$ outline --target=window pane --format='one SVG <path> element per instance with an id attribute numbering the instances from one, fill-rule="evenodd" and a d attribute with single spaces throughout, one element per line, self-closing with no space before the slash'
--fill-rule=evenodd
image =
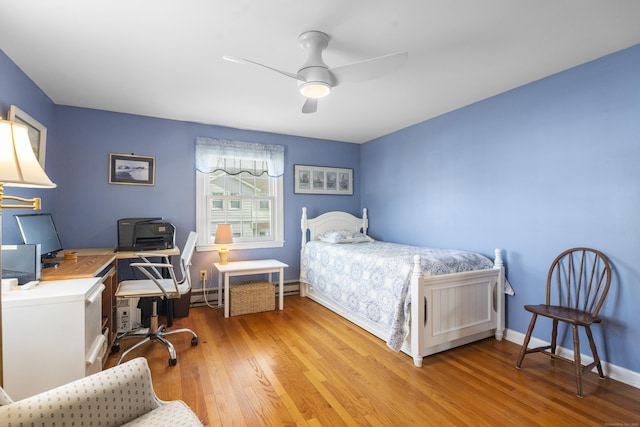
<path id="1" fill-rule="evenodd" d="M 217 223 L 231 223 L 235 241 L 268 239 L 273 237 L 275 212 L 273 210 L 275 195 L 271 193 L 275 187 L 271 182 L 272 178 L 265 175 L 257 177 L 247 173 L 236 175 L 229 175 L 223 172 L 216 172 L 210 176 L 210 194 L 212 195 L 208 214 L 211 233 L 214 239 Z"/>
<path id="2" fill-rule="evenodd" d="M 266 195 L 269 194 L 270 180 L 270 179 L 267 175 L 263 175 L 255 178 L 256 194 Z"/>

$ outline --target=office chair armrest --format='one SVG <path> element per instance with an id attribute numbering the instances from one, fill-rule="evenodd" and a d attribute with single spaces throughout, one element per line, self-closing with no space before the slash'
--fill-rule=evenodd
<path id="1" fill-rule="evenodd" d="M 130 266 L 135 267 L 148 267 L 165 268 L 169 268 L 173 269 L 174 268 L 173 264 L 169 263 L 163 263 L 143 262 L 138 262 L 136 263 L 131 263 Z"/>
<path id="2" fill-rule="evenodd" d="M 133 263 L 129 265 L 136 268 L 148 279 L 154 282 L 158 289 L 163 293 L 165 297 L 170 298 L 180 294 L 177 280 L 175 276 L 174 267 L 172 264 L 158 263 L 145 262 L 141 263 Z M 169 277 L 163 276 L 161 272 L 157 269 L 166 269 L 169 273 Z M 160 281 L 164 281 L 164 285 L 168 285 L 167 280 L 171 280 L 171 288 L 167 289 Z"/>
<path id="3" fill-rule="evenodd" d="M 164 263 L 169 263 L 169 255 L 164 254 L 150 253 L 146 253 L 143 252 L 139 253 L 135 253 L 135 256 L 146 260 L 147 262 L 147 258 L 156 257 L 164 258 Z"/>
<path id="4" fill-rule="evenodd" d="M 137 253 L 136 255 L 144 262 L 149 264 L 153 263 L 148 258 L 154 257 L 155 258 L 159 258 L 163 259 L 160 262 L 164 264 L 172 264 L 168 255 L 159 255 L 148 253 Z"/>
<path id="5" fill-rule="evenodd" d="M 165 269 L 169 271 L 169 277 L 174 278 L 174 266 L 169 263 L 161 263 L 143 262 L 141 263 L 131 263 L 130 266 L 137 268 L 150 279 L 155 278 L 159 279 L 166 278 L 161 272 L 160 270 Z M 150 273 L 153 272 L 153 275 Z"/>
<path id="6" fill-rule="evenodd" d="M 166 266 L 171 265 L 168 255 L 163 254 L 157 255 L 159 254 L 147 253 L 135 253 L 145 264 L 149 265 L 154 272 L 155 273 L 155 277 L 159 278 L 163 277 L 161 273 L 154 267 L 152 266 L 153 262 L 149 261 L 149 257 L 163 258 L 165 260 L 160 264 L 164 264 L 161 266 L 159 265 L 155 266 L 163 268 Z M 132 263 L 131 266 L 136 266 L 137 263 Z M 140 266 L 137 267 L 140 269 Z"/>

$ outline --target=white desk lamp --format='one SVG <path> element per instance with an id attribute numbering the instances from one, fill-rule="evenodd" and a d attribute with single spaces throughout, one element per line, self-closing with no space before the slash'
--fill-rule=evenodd
<path id="1" fill-rule="evenodd" d="M 2 208 L 26 208 L 40 210 L 40 198 L 27 199 L 19 197 L 4 195 L 3 190 L 4 186 L 43 188 L 53 188 L 57 186 L 48 177 L 40 165 L 33 152 L 26 127 L 16 123 L 0 119 L 0 245 L 2 241 Z M 2 334 L 1 291 L 0 294 L 0 386 L 3 386 Z M 4 204 L 4 200 L 9 200 L 21 202 L 26 204 Z M 1 251 L 0 253 L 0 273 L 2 269 Z"/>
<path id="2" fill-rule="evenodd" d="M 233 242 L 233 236 L 231 226 L 231 224 L 228 224 L 218 224 L 216 231 L 214 244 L 219 244 L 221 245 L 218 251 L 220 259 L 220 264 L 223 265 L 227 264 L 228 255 L 229 251 L 226 245 Z"/>

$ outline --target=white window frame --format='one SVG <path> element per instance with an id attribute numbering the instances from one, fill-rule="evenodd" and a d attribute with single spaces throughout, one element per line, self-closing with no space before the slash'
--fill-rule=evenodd
<path id="1" fill-rule="evenodd" d="M 275 203 L 273 207 L 274 211 L 273 238 L 268 240 L 263 238 L 253 241 L 235 242 L 226 246 L 232 250 L 284 247 L 284 201 L 283 176 L 277 177 L 270 177 L 273 186 Z M 209 186 L 210 182 L 208 174 L 196 171 L 196 230 L 198 237 L 197 251 L 217 251 L 219 245 L 214 245 L 213 241 L 208 237 L 212 235 L 210 228 L 210 222 L 208 214 L 208 208 L 207 199 L 209 192 Z"/>

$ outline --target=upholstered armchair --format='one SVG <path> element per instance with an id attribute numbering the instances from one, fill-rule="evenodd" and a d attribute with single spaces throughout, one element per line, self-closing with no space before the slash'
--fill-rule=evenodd
<path id="1" fill-rule="evenodd" d="M 8 427 L 18 427 L 35 426 L 39 427 L 70 426 L 100 426 L 104 427 L 127 426 L 202 426 L 201 422 L 183 401 L 162 401 L 156 395 L 153 389 L 149 367 L 145 358 L 140 357 L 114 367 L 33 396 L 14 402 L 0 387 L 0 425 Z"/>

